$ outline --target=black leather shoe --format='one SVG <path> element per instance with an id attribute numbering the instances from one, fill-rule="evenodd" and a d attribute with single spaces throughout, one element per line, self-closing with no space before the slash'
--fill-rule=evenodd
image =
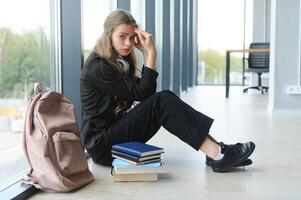
<path id="1" fill-rule="evenodd" d="M 247 159 L 233 166 L 234 167 L 243 167 L 248 166 L 252 164 L 252 160 L 251 159 Z M 206 165 L 211 166 L 211 161 L 214 160 L 206 155 Z"/>
<path id="2" fill-rule="evenodd" d="M 241 162 L 236 165 L 232 166 L 235 167 L 243 167 L 248 166 L 252 164 L 252 160 L 251 159 L 247 159 Z M 214 160 L 206 155 L 206 165 L 211 166 L 211 160 Z M 230 147 L 235 145 L 227 145 L 222 142 L 217 143 L 221 146 L 226 146 Z"/>
<path id="3" fill-rule="evenodd" d="M 246 143 L 238 143 L 234 145 L 227 145 L 223 143 L 219 143 L 221 147 L 221 151 L 224 155 L 222 159 L 221 160 L 217 160 L 211 159 L 209 163 L 212 168 L 213 172 L 225 172 L 229 171 L 232 167 L 236 166 L 244 161 L 248 159 L 248 158 L 253 152 L 255 148 L 255 144 L 252 142 L 248 142 Z"/>

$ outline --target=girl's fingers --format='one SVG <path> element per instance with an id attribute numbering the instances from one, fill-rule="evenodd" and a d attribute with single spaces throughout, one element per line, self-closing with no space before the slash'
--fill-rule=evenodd
<path id="1" fill-rule="evenodd" d="M 137 33 L 134 40 L 135 44 L 141 44 L 138 34 Z"/>
<path id="2" fill-rule="evenodd" d="M 136 29 L 135 31 L 136 33 L 141 35 L 145 38 L 151 37 L 153 35 L 148 33 L 147 32 Z"/>
<path id="3" fill-rule="evenodd" d="M 137 46 L 142 46 L 144 48 L 148 49 L 153 47 L 154 46 L 153 42 L 152 35 L 146 32 L 138 30 L 135 30 L 135 33 L 136 31 L 138 37 L 137 40 Z M 139 40 L 139 44 L 138 42 Z"/>
<path id="4" fill-rule="evenodd" d="M 144 37 L 145 36 L 140 33 L 140 32 L 136 33 L 138 34 L 138 41 L 139 39 L 140 43 L 144 43 L 142 42 L 145 41 L 146 38 Z"/>
<path id="5" fill-rule="evenodd" d="M 135 44 L 134 42 L 135 47 L 138 47 L 136 48 L 141 49 L 142 48 L 141 39 L 140 40 L 138 33 L 135 39 Z"/>

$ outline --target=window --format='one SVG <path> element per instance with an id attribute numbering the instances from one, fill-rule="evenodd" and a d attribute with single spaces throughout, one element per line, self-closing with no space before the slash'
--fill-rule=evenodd
<path id="1" fill-rule="evenodd" d="M 113 9 L 113 7 L 117 7 L 115 6 L 113 1 L 99 0 L 83 0 L 83 28 L 82 26 L 83 32 L 83 40 L 84 58 L 86 59 L 91 51 L 95 46 L 98 38 L 99 38 L 103 31 L 103 24 L 106 17 Z"/>
<path id="2" fill-rule="evenodd" d="M 140 29 L 145 30 L 145 12 L 145 0 L 131 0 L 131 11 L 130 11 L 132 15 L 136 21 Z M 143 55 L 139 50 L 135 49 L 135 52 L 137 60 L 137 67 L 140 68 L 143 64 L 144 62 Z"/>
<path id="3" fill-rule="evenodd" d="M 227 49 L 242 49 L 244 42 L 247 49 L 252 39 L 252 19 L 253 1 L 239 0 L 230 0 L 226 1 L 214 0 L 199 0 L 198 3 L 198 49 L 199 62 L 198 65 L 198 76 L 197 78 L 198 84 L 208 84 L 219 85 L 225 83 L 225 55 Z M 231 84 L 242 84 L 242 54 L 233 54 L 231 57 Z M 244 1 L 246 4 L 244 13 Z M 245 22 L 244 19 L 244 15 L 245 13 Z"/>
<path id="4" fill-rule="evenodd" d="M 0 187 L 7 184 L 18 176 L 22 176 L 28 168 L 24 155 L 22 147 L 22 139 L 23 123 L 27 103 L 32 94 L 33 82 L 42 82 L 46 90 L 50 88 L 50 71 L 52 63 L 52 55 L 50 39 L 51 34 L 50 13 L 51 0 L 29 0 L 25 1 L 19 0 L 0 0 L 0 155 L 1 159 L 0 168 Z"/>

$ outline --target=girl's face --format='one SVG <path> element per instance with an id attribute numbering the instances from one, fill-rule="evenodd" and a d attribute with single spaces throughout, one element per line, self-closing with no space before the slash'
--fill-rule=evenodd
<path id="1" fill-rule="evenodd" d="M 135 44 L 136 33 L 134 32 L 135 28 L 132 26 L 124 24 L 120 24 L 122 25 L 117 26 L 112 34 L 112 44 L 114 48 L 118 53 L 121 56 L 128 56 L 133 49 Z"/>

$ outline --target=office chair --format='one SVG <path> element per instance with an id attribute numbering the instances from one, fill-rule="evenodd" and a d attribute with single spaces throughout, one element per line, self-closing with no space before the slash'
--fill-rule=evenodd
<path id="1" fill-rule="evenodd" d="M 250 52 L 248 57 L 247 59 L 248 63 L 248 67 L 243 71 L 246 72 L 250 72 L 257 73 L 258 77 L 258 85 L 256 86 L 252 86 L 244 89 L 243 91 L 244 93 L 248 92 L 249 89 L 255 89 L 259 90 L 263 95 L 264 91 L 267 92 L 268 92 L 268 87 L 262 86 L 262 81 L 261 76 L 264 72 L 265 73 L 269 72 L 269 52 Z M 251 43 L 250 45 L 250 49 L 268 49 L 270 48 L 270 44 L 267 42 L 258 43 L 260 42 L 256 43 Z"/>

